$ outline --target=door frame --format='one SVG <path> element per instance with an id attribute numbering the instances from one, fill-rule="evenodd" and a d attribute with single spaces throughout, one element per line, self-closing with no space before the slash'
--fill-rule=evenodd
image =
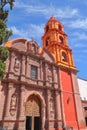
<path id="1" fill-rule="evenodd" d="M 26 99 L 26 102 L 25 102 L 25 118 L 27 115 L 26 115 L 26 104 L 29 99 L 29 97 L 33 95 L 36 96 L 40 100 L 40 103 L 41 103 L 41 113 L 40 114 L 41 114 L 41 130 L 44 130 L 45 129 L 45 115 L 46 115 L 45 112 L 46 109 L 45 108 L 46 107 L 45 101 L 44 101 L 44 98 L 42 97 L 42 95 L 40 95 L 40 93 L 34 91 L 29 94 Z M 25 121 L 25 124 L 26 124 L 26 121 Z M 26 119 L 25 119 L 26 120 Z"/>

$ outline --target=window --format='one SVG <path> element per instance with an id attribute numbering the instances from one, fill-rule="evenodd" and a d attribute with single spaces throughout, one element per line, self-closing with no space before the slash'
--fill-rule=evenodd
<path id="1" fill-rule="evenodd" d="M 48 32 L 49 28 L 49 26 L 46 27 L 46 32 Z"/>
<path id="2" fill-rule="evenodd" d="M 59 43 L 63 43 L 63 37 L 61 36 L 59 36 Z"/>
<path id="3" fill-rule="evenodd" d="M 67 57 L 65 52 L 62 52 L 62 61 L 67 61 Z"/>
<path id="4" fill-rule="evenodd" d="M 46 46 L 50 45 L 49 44 L 49 38 L 50 40 L 49 36 L 46 40 Z"/>
<path id="5" fill-rule="evenodd" d="M 60 32 L 61 30 L 62 32 L 62 28 L 60 24 L 58 27 Z"/>
<path id="6" fill-rule="evenodd" d="M 38 78 L 37 71 L 38 73 L 37 69 L 38 70 L 36 66 L 31 65 L 31 78 L 33 79 L 37 79 Z"/>

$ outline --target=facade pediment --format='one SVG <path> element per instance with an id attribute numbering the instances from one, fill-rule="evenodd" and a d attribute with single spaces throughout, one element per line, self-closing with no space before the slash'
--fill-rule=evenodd
<path id="1" fill-rule="evenodd" d="M 38 51 L 39 47 L 37 43 L 33 40 L 32 40 L 30 41 L 29 42 L 27 47 L 28 51 L 29 51 L 34 54 L 38 54 Z"/>
<path id="2" fill-rule="evenodd" d="M 6 43 L 5 44 L 6 47 L 10 48 L 14 48 L 20 51 L 26 51 L 27 49 L 27 43 L 26 45 L 27 40 L 22 38 L 17 38 L 19 39 L 16 39 L 9 41 Z"/>
<path id="3" fill-rule="evenodd" d="M 20 51 L 22 51 L 26 52 L 27 51 L 27 47 L 26 46 L 23 42 L 17 42 L 12 44 L 12 48 L 14 48 Z"/>
<path id="4" fill-rule="evenodd" d="M 17 38 L 19 39 L 15 39 L 7 42 L 5 44 L 6 47 L 11 48 L 17 49 L 18 51 L 29 52 L 30 52 L 34 54 L 38 53 L 39 46 L 38 45 L 34 40 L 29 41 L 25 39 L 21 38 Z"/>

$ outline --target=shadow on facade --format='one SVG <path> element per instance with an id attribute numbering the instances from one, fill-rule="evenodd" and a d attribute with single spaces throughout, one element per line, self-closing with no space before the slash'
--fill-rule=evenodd
<path id="1" fill-rule="evenodd" d="M 6 128 L 5 126 L 4 128 L 0 126 L 0 130 L 8 130 L 7 126 Z"/>

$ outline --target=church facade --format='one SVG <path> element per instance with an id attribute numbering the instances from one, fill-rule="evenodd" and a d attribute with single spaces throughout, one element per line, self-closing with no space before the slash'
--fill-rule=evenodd
<path id="1" fill-rule="evenodd" d="M 54 17 L 51 17 L 45 26 L 44 33 L 42 40 L 43 45 L 41 49 L 36 42 L 32 39 L 31 41 L 21 38 L 12 40 L 6 43 L 5 45 L 9 50 L 9 57 L 6 62 L 6 74 L 1 84 L 0 93 L 0 126 L 9 128 L 7 130 L 81 130 L 85 129 L 85 123 L 84 119 L 82 106 L 80 98 L 79 90 L 78 86 L 77 77 L 76 75 L 77 71 L 76 67 L 75 67 L 72 55 L 72 50 L 68 47 L 67 35 L 65 34 L 63 25 Z"/>

